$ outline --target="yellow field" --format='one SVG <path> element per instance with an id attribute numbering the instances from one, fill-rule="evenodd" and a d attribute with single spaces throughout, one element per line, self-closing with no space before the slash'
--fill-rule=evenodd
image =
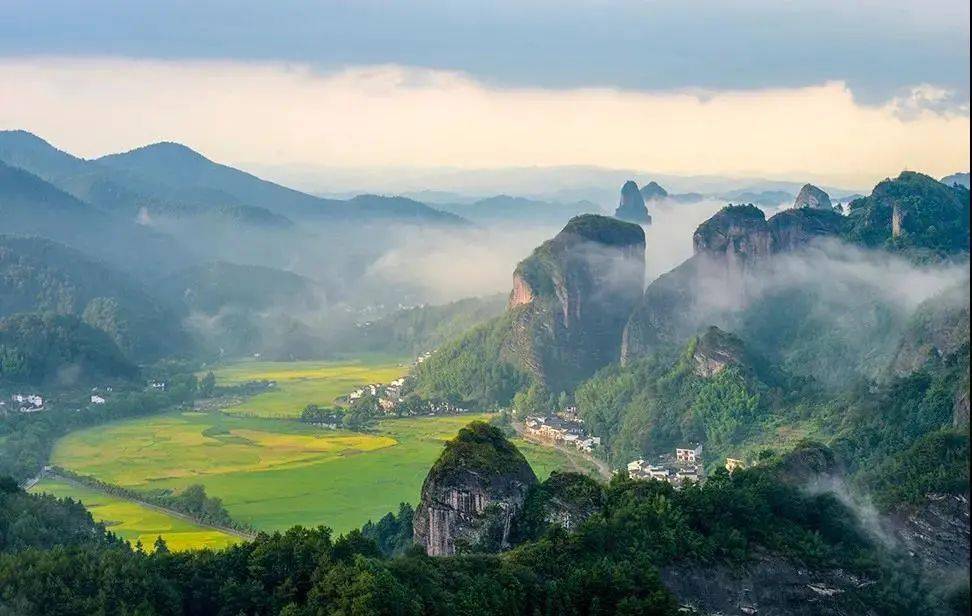
<path id="1" fill-rule="evenodd" d="M 337 399 L 364 385 L 375 383 L 387 383 L 405 375 L 409 369 L 409 361 L 405 359 L 377 356 L 350 360 L 328 361 L 268 362 L 247 360 L 221 366 L 213 370 L 218 385 L 232 385 L 261 380 L 276 381 L 275 387 L 227 410 L 235 414 L 262 417 L 296 417 L 306 405 L 332 406 L 337 404 Z"/>
<path id="2" fill-rule="evenodd" d="M 397 509 L 399 502 L 417 503 L 421 484 L 447 439 L 470 421 L 489 418 L 488 414 L 382 420 L 375 432 L 366 434 L 320 429 L 290 421 L 234 417 L 218 413 L 175 413 L 118 422 L 72 433 L 56 443 L 52 463 L 76 472 L 134 489 L 182 489 L 192 484 L 203 484 L 208 495 L 220 497 L 233 518 L 263 530 L 283 530 L 295 524 L 326 525 L 341 533 Z M 541 479 L 557 468 L 570 469 L 572 465 L 556 451 L 516 441 Z"/>
<path id="3" fill-rule="evenodd" d="M 109 530 L 131 544 L 141 541 L 146 551 L 152 551 L 157 536 L 162 536 L 171 551 L 177 551 L 207 547 L 216 549 L 225 547 L 241 541 L 238 537 L 196 524 L 188 521 L 130 501 L 108 495 L 98 491 L 55 479 L 43 479 L 30 490 L 36 493 L 47 493 L 62 498 L 68 497 L 82 502 L 91 513 L 95 520 L 104 523 Z"/>

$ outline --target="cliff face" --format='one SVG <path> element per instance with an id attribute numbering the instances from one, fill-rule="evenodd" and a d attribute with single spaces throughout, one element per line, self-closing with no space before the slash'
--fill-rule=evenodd
<path id="1" fill-rule="evenodd" d="M 814 209 L 810 206 L 797 209 L 793 209 L 778 213 L 767 221 L 773 240 L 773 252 L 787 252 L 797 250 L 805 246 L 815 239 L 822 237 L 835 237 L 843 233 L 846 227 L 846 219 L 840 214 L 830 209 Z"/>
<path id="2" fill-rule="evenodd" d="M 694 334 L 701 326 L 723 322 L 726 315 L 744 304 L 748 293 L 746 273 L 763 264 L 770 263 L 774 255 L 798 251 L 820 238 L 840 236 L 846 229 L 846 221 L 841 215 L 831 210 L 804 208 L 784 211 L 767 220 L 761 210 L 752 205 L 729 205 L 700 225 L 693 236 L 694 254 L 688 261 L 651 283 L 629 320 L 623 333 L 621 356 L 622 363 L 636 356 L 649 354 L 666 345 L 677 343 Z"/>
<path id="3" fill-rule="evenodd" d="M 715 257 L 724 257 L 729 265 L 744 261 L 753 261 L 763 259 L 770 255 L 772 248 L 772 237 L 763 212 L 752 205 L 733 206 L 731 204 L 700 225 L 693 236 L 693 246 L 696 254 L 704 254 Z"/>
<path id="4" fill-rule="evenodd" d="M 661 568 L 661 580 L 681 604 L 680 612 L 697 615 L 742 614 L 764 616 L 846 616 L 852 614 L 874 614 L 873 610 L 854 596 L 856 591 L 872 582 L 841 570 L 812 570 L 778 556 L 765 553 L 758 555 L 742 566 L 710 565 L 682 563 Z"/>
<path id="5" fill-rule="evenodd" d="M 826 192 L 811 184 L 807 184 L 802 187 L 795 200 L 793 206 L 794 209 L 804 208 L 808 208 L 828 210 L 832 210 L 832 204 L 829 196 Z"/>
<path id="6" fill-rule="evenodd" d="M 473 548 L 499 550 L 508 547 L 514 519 L 522 507 L 529 489 L 538 482 L 525 457 L 496 428 L 482 422 L 474 422 L 461 430 L 456 438 L 448 442 L 441 456 L 431 469 L 422 487 L 420 502 L 413 519 L 413 536 L 415 543 L 422 545 L 430 556 L 450 555 Z"/>
<path id="7" fill-rule="evenodd" d="M 622 220 L 639 224 L 651 224 L 651 218 L 647 211 L 645 204 L 645 200 L 636 183 L 629 180 L 622 187 L 619 205 L 615 212 L 615 217 Z"/>
<path id="8" fill-rule="evenodd" d="M 641 298 L 644 282 L 644 233 L 639 226 L 597 215 L 586 215 L 572 219 L 559 234 L 536 249 L 533 254 L 518 265 L 514 273 L 514 286 L 509 305 L 513 322 L 507 348 L 519 362 L 553 393 L 566 390 L 618 357 L 623 328 L 632 310 Z"/>

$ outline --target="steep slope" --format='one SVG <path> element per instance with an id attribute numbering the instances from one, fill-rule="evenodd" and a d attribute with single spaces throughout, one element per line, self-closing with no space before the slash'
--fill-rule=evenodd
<path id="1" fill-rule="evenodd" d="M 527 460 L 504 436 L 500 430 L 483 422 L 474 422 L 461 429 L 455 438 L 447 442 L 444 450 L 429 472 L 423 484 L 420 501 L 415 511 L 413 525 L 415 543 L 423 547 L 429 556 L 444 556 L 470 551 L 496 551 L 510 546 L 510 530 L 514 519 L 521 510 L 529 489 L 538 482 Z"/>
<path id="2" fill-rule="evenodd" d="M 443 347 L 416 370 L 418 392 L 426 396 L 466 400 L 489 404 L 506 404 L 517 390 L 531 382 L 550 394 L 568 390 L 602 366 L 616 360 L 620 349 L 621 333 L 629 313 L 640 297 L 644 278 L 644 233 L 639 226 L 598 215 L 583 215 L 572 219 L 556 237 L 544 243 L 515 268 L 507 313 Z"/>
<path id="3" fill-rule="evenodd" d="M 867 221 L 876 219 L 882 206 L 886 211 L 889 237 L 892 200 L 926 222 L 934 218 L 939 224 L 927 226 L 923 241 L 923 259 L 931 257 L 927 247 L 936 246 L 935 253 L 961 260 L 963 251 L 955 241 L 955 232 L 968 234 L 968 193 L 964 189 L 950 188 L 919 174 L 904 174 L 900 179 L 881 183 L 872 196 L 855 202 L 857 211 L 846 218 L 830 210 L 807 207 L 783 211 L 766 222 L 761 211 L 752 206 L 728 206 L 700 226 L 694 236 L 695 254 L 686 262 L 651 283 L 625 329 L 621 355 L 622 362 L 672 348 L 701 327 L 712 324 L 738 332 L 757 349 L 799 375 L 812 375 L 836 387 L 860 375 L 878 378 L 893 355 L 913 307 L 893 299 L 886 288 L 891 283 L 878 273 L 883 267 L 909 268 L 907 264 L 888 253 L 863 252 L 853 244 L 870 246 L 866 234 L 880 231 Z M 900 247 L 910 259 L 914 243 L 900 243 Z M 899 244 L 888 244 L 897 251 Z"/>
<path id="4" fill-rule="evenodd" d="M 82 317 L 85 322 L 105 331 L 126 354 L 138 360 L 148 360 L 185 350 L 189 343 L 179 324 L 178 313 L 153 297 L 129 277 L 89 258 L 76 250 L 44 239 L 0 236 L 0 318 L 19 312 L 51 312 Z"/>
<path id="5" fill-rule="evenodd" d="M 615 212 L 615 217 L 622 220 L 639 224 L 651 224 L 651 218 L 645 205 L 645 200 L 640 191 L 635 181 L 629 180 L 622 186 L 619 204 Z"/>

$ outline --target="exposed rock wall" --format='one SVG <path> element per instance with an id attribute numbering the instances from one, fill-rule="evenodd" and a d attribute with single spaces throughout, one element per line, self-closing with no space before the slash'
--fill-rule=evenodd
<path id="1" fill-rule="evenodd" d="M 556 237 L 540 246 L 516 268 L 510 305 L 513 324 L 508 346 L 516 361 L 552 392 L 565 391 L 619 357 L 623 330 L 631 312 L 641 299 L 644 285 L 644 231 L 638 226 L 601 216 L 588 215 L 574 218 Z"/>
<path id="2" fill-rule="evenodd" d="M 498 429 L 481 422 L 473 422 L 448 443 L 443 453 L 428 474 L 422 488 L 420 502 L 413 519 L 413 538 L 431 556 L 451 555 L 475 547 L 498 550 L 508 547 L 514 517 L 521 510 L 529 489 L 538 482 L 528 463 L 514 446 L 506 440 Z"/>

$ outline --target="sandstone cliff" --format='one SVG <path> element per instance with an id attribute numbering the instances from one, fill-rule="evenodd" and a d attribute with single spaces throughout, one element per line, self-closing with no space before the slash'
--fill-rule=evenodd
<path id="1" fill-rule="evenodd" d="M 629 180 L 622 186 L 619 205 L 615 212 L 615 217 L 622 220 L 639 224 L 651 224 L 651 218 L 645 205 L 645 199 L 634 181 Z"/>
<path id="2" fill-rule="evenodd" d="M 509 308 L 514 325 L 506 344 L 516 361 L 552 392 L 566 391 L 601 367 L 617 359 L 620 349 L 622 330 L 632 310 L 641 298 L 644 282 L 644 232 L 636 225 L 597 215 L 584 215 L 571 220 L 559 234 L 539 247 L 516 267 Z"/>
<path id="3" fill-rule="evenodd" d="M 525 458 L 503 435 L 498 429 L 483 422 L 473 422 L 461 430 L 455 438 L 447 443 L 443 452 L 430 470 L 422 487 L 421 498 L 413 519 L 413 539 L 431 556 L 449 555 L 470 550 L 496 551 L 508 547 L 515 516 L 521 509 L 529 489 L 537 483 L 537 479 Z"/>

